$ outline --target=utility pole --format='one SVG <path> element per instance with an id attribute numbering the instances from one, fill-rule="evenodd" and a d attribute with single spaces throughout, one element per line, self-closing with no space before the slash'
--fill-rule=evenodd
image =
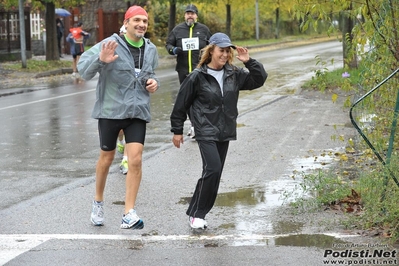
<path id="1" fill-rule="evenodd" d="M 27 67 L 26 48 L 25 28 L 25 22 L 24 9 L 23 0 L 19 0 L 19 16 L 20 32 L 20 36 L 21 54 L 22 68 L 26 68 Z"/>
<path id="2" fill-rule="evenodd" d="M 258 0 L 256 0 L 255 8 L 256 10 L 256 41 L 259 41 L 259 13 Z"/>

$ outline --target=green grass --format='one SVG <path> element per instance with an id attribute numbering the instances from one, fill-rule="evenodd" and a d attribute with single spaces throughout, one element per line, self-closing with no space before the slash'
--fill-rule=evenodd
<path id="1" fill-rule="evenodd" d="M 68 68 L 72 67 L 72 63 L 71 61 L 61 60 L 49 61 L 32 59 L 28 59 L 27 62 L 27 66 L 26 68 L 22 68 L 22 61 L 6 62 L 1 65 L 3 69 L 18 71 L 31 73 L 42 72 L 48 71 L 61 68 Z"/>
<path id="2" fill-rule="evenodd" d="M 296 209 L 295 210 L 299 212 L 318 211 L 322 206 L 326 206 L 333 203 L 338 200 L 343 198 L 351 192 L 351 183 L 344 179 L 342 176 L 338 175 L 333 171 L 323 171 L 319 170 L 318 172 L 308 174 L 300 173 L 295 176 L 295 179 L 301 182 L 297 185 L 296 185 L 293 191 L 289 191 L 284 192 L 284 199 L 294 199 L 295 201 L 289 204 Z"/>
<path id="3" fill-rule="evenodd" d="M 342 221 L 343 225 L 351 229 L 355 228 L 366 231 L 371 230 L 376 230 L 389 242 L 394 243 L 399 241 L 399 208 L 396 206 L 399 199 L 399 188 L 393 181 L 382 164 L 376 163 L 377 159 L 372 156 L 362 144 L 357 143 L 352 149 L 357 155 L 355 156 L 350 152 L 346 155 L 354 157 L 350 166 L 356 169 L 354 177 L 349 179 L 347 176 L 338 174 L 336 170 L 303 175 L 300 183 L 293 192 L 285 193 L 286 197 L 295 197 L 295 202 L 291 204 L 298 211 L 305 211 L 320 210 L 320 208 L 340 200 L 350 194 L 351 188 L 361 195 L 361 211 L 347 216 L 349 218 Z M 323 66 L 323 70 L 317 70 L 311 80 L 309 80 L 302 85 L 303 89 L 317 90 L 322 92 L 327 91 L 333 94 L 338 94 L 344 92 L 348 92 L 349 98 L 356 91 L 359 84 L 362 84 L 362 76 L 369 70 L 361 66 L 356 69 L 337 69 L 330 71 L 327 63 L 323 62 L 318 62 Z M 394 174 L 399 172 L 399 159 L 396 154 L 392 158 L 389 166 Z M 348 107 L 352 104 L 351 101 L 344 101 L 344 107 Z M 345 72 L 349 73 L 350 77 L 344 78 L 341 74 Z M 348 141 L 349 147 L 353 147 Z"/>
<path id="4" fill-rule="evenodd" d="M 316 89 L 321 91 L 325 91 L 326 89 L 341 88 L 346 89 L 352 89 L 347 86 L 353 87 L 360 83 L 361 73 L 365 70 L 360 67 L 356 69 L 346 70 L 342 68 L 336 69 L 332 71 L 329 71 L 327 66 L 323 66 L 325 67 L 321 70 L 315 71 L 314 76 L 309 80 L 305 82 L 302 86 L 302 88 L 309 89 Z M 351 76 L 346 78 L 341 75 L 346 72 Z"/>

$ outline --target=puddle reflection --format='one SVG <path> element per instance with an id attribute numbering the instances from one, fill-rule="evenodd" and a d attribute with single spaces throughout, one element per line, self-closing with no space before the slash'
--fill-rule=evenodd
<path id="1" fill-rule="evenodd" d="M 347 242 L 331 236 L 320 234 L 300 234 L 296 235 L 293 235 L 278 237 L 274 239 L 274 244 L 277 246 L 292 246 L 307 247 L 330 248 L 335 244 L 343 244 Z"/>
<path id="2" fill-rule="evenodd" d="M 264 203 L 266 202 L 265 192 L 254 188 L 243 188 L 237 190 L 233 192 L 222 193 L 218 194 L 215 204 L 215 206 L 226 207 L 233 207 L 239 205 L 249 206 Z"/>

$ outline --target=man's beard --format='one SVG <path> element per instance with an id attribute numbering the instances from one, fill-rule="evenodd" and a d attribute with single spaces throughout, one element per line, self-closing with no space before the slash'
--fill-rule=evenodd
<path id="1" fill-rule="evenodd" d="M 187 20 L 185 21 L 186 25 L 190 27 L 191 26 L 196 22 L 192 20 Z"/>
<path id="2" fill-rule="evenodd" d="M 143 38 L 145 34 L 139 34 L 135 33 L 134 35 L 138 38 Z"/>

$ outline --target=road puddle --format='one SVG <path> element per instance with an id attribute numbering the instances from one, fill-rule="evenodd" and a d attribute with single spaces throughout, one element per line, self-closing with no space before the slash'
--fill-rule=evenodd
<path id="1" fill-rule="evenodd" d="M 234 191 L 219 193 L 215 203 L 215 208 L 221 208 L 223 215 L 231 217 L 217 227 L 220 229 L 231 230 L 244 237 L 235 239 L 232 244 L 237 246 L 248 245 L 279 245 L 309 247 L 325 248 L 337 243 L 345 243 L 338 236 L 334 236 L 322 234 L 302 234 L 304 226 L 303 222 L 295 221 L 295 216 L 291 215 L 289 219 L 283 220 L 279 219 L 284 205 L 295 200 L 295 194 L 289 194 L 294 190 L 299 190 L 303 174 L 320 169 L 325 169 L 332 166 L 336 160 L 337 154 L 339 149 L 335 150 L 315 151 L 310 151 L 308 156 L 296 159 L 291 162 L 292 169 L 290 174 L 275 180 L 269 181 L 262 186 L 241 188 Z M 191 198 L 185 197 L 178 202 L 181 204 L 188 204 Z"/>
<path id="2" fill-rule="evenodd" d="M 330 248 L 337 244 L 341 244 L 348 243 L 344 241 L 333 236 L 321 234 L 298 234 L 296 235 L 292 235 L 277 237 L 274 240 L 274 245 L 279 246 L 290 246 L 307 247 Z"/>
<path id="3" fill-rule="evenodd" d="M 302 158 L 297 158 L 292 161 L 292 164 L 294 168 L 294 173 L 301 173 L 299 172 L 308 173 L 311 171 L 319 170 L 323 170 L 329 168 L 335 162 L 339 161 L 339 155 L 343 153 L 345 148 L 339 148 L 335 149 L 331 149 L 318 152 L 314 151 L 309 151 L 307 156 Z"/>

